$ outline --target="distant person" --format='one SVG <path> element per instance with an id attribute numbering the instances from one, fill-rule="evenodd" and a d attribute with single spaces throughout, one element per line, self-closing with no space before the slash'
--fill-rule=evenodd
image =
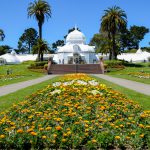
<path id="1" fill-rule="evenodd" d="M 102 71 L 102 74 L 104 74 L 104 62 L 103 57 L 100 57 L 100 67 Z"/>
<path id="2" fill-rule="evenodd" d="M 47 73 L 50 74 L 50 69 L 52 62 L 51 58 L 49 58 L 48 61 Z"/>

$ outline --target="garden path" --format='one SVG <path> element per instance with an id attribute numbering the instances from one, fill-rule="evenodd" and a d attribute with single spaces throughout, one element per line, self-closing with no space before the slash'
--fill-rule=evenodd
<path id="1" fill-rule="evenodd" d="M 0 89 L 0 96 L 2 96 L 15 92 L 19 90 L 27 87 L 30 86 L 37 84 L 50 79 L 55 77 L 58 75 L 46 75 L 46 76 L 35 79 L 22 82 L 17 83 L 4 86 L 1 86 Z"/>
<path id="2" fill-rule="evenodd" d="M 109 76 L 108 75 L 100 74 L 92 74 L 95 76 L 106 80 L 114 83 L 127 88 L 138 92 L 146 95 L 150 95 L 150 85 L 146 84 L 133 81 L 125 79 L 118 78 Z"/>

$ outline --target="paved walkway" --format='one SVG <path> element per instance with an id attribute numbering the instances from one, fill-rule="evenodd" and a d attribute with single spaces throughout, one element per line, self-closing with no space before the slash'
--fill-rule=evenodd
<path id="1" fill-rule="evenodd" d="M 50 79 L 55 77 L 58 75 L 46 75 L 46 76 L 35 79 L 22 82 L 17 83 L 4 86 L 0 86 L 0 96 L 2 96 L 15 92 L 19 90 L 27 87 L 30 86 L 37 84 Z"/>
<path id="2" fill-rule="evenodd" d="M 150 95 L 150 85 L 137 82 L 129 80 L 118 78 L 112 77 L 107 75 L 99 74 L 92 74 L 95 76 L 106 80 L 114 83 L 127 88 L 130 89 L 131 89 L 138 92 L 146 95 Z"/>

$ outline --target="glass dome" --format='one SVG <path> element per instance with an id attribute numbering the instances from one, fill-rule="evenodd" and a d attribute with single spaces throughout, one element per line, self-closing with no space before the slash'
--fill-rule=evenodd
<path id="1" fill-rule="evenodd" d="M 76 29 L 75 30 L 68 34 L 67 38 L 66 39 L 66 44 L 85 44 L 86 38 L 85 40 L 85 35 L 81 32 Z"/>

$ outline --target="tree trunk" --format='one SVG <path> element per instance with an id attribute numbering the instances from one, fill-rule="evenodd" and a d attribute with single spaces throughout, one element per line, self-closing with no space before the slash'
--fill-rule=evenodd
<path id="1" fill-rule="evenodd" d="M 30 54 L 31 52 L 31 46 L 30 42 L 28 43 L 29 49 L 28 53 Z"/>
<path id="2" fill-rule="evenodd" d="M 113 33 L 112 36 L 112 59 L 117 59 L 116 47 L 115 38 L 115 33 Z"/>
<path id="3" fill-rule="evenodd" d="M 109 60 L 113 59 L 112 58 L 112 54 L 111 45 L 111 41 L 110 43 L 111 39 L 110 32 L 108 32 L 109 45 Z"/>
<path id="4" fill-rule="evenodd" d="M 38 23 L 39 29 L 39 39 L 43 40 L 42 39 L 42 23 L 40 22 Z M 43 61 L 43 56 L 42 51 L 43 50 L 39 49 L 38 54 L 38 60 Z"/>

